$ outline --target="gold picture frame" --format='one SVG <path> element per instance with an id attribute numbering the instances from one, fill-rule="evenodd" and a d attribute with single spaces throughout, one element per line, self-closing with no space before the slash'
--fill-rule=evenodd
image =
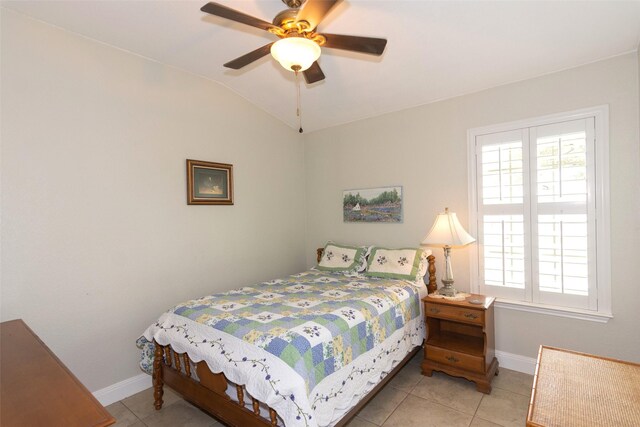
<path id="1" fill-rule="evenodd" d="M 187 203 L 190 205 L 233 205 L 233 164 L 210 162 L 187 159 Z"/>

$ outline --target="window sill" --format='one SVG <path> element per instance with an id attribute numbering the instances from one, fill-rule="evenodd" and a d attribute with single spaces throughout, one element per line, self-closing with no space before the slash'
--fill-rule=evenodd
<path id="1" fill-rule="evenodd" d="M 497 298 L 494 307 L 508 309 L 555 316 L 589 321 L 601 323 L 606 323 L 614 316 L 610 313 L 602 313 L 585 310 L 570 308 L 537 304 L 526 302 L 516 301 L 499 298 Z"/>

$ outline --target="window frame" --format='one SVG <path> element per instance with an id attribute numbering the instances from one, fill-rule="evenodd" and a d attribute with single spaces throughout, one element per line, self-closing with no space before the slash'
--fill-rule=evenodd
<path id="1" fill-rule="evenodd" d="M 550 305 L 523 300 L 515 300 L 498 296 L 496 306 L 504 308 L 600 322 L 606 322 L 613 317 L 611 307 L 610 239 L 609 148 L 609 108 L 607 104 L 593 107 L 469 129 L 467 133 L 468 199 L 470 209 L 469 218 L 470 235 L 478 236 L 478 189 L 476 147 L 476 138 L 483 135 L 501 132 L 515 131 L 567 121 L 593 118 L 594 122 L 595 151 L 594 168 L 595 179 L 592 187 L 594 191 L 596 231 L 595 239 L 596 263 L 596 286 L 597 310 L 591 310 Z M 480 267 L 479 258 L 481 250 L 476 243 L 470 247 L 470 288 L 473 293 L 480 293 Z M 525 257 L 531 256 L 531 244 L 526 242 Z M 530 220 L 531 210 L 525 208 L 525 221 Z M 525 296 L 535 291 L 529 283 Z M 530 181 L 531 171 L 523 177 L 527 183 Z M 530 238 L 530 230 L 524 234 Z M 528 187 L 525 192 L 531 191 Z"/>

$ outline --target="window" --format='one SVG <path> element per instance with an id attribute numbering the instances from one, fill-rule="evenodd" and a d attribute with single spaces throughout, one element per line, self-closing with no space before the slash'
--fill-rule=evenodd
<path id="1" fill-rule="evenodd" d="M 610 301 L 608 189 L 608 110 L 607 106 L 506 124 L 469 130 L 469 168 L 471 219 L 470 230 L 477 239 L 472 264 L 472 290 L 497 297 L 502 302 L 514 302 L 547 310 L 599 315 L 610 318 Z"/>

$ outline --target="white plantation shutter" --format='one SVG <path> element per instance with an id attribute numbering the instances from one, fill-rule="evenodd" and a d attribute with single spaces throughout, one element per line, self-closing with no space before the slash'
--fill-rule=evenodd
<path id="1" fill-rule="evenodd" d="M 478 136 L 477 141 L 477 157 L 478 185 L 480 189 L 478 213 L 478 239 L 481 259 L 483 267 L 480 272 L 481 282 L 491 289 L 491 295 L 520 300 L 525 298 L 525 277 L 528 271 L 525 265 L 525 200 L 528 196 L 526 189 L 528 182 L 528 166 L 525 161 L 528 134 L 521 130 Z"/>
<path id="2" fill-rule="evenodd" d="M 586 296 L 588 295 L 588 232 L 587 215 L 538 215 L 538 263 L 539 287 L 541 292 L 563 293 Z"/>
<path id="3" fill-rule="evenodd" d="M 509 141 L 498 143 L 491 143 L 496 138 L 484 137 L 485 145 L 482 146 L 482 198 L 485 205 L 523 203 L 523 143 L 519 132 L 502 135 L 493 135 Z"/>
<path id="4" fill-rule="evenodd" d="M 514 130 L 474 134 L 470 142 L 470 149 L 475 157 L 472 200 L 475 205 L 473 229 L 476 233 L 478 244 L 477 274 L 480 292 L 506 299 L 588 310 L 598 310 L 597 268 L 596 175 L 595 118 L 587 116 L 583 118 L 521 127 Z"/>
<path id="5" fill-rule="evenodd" d="M 533 170 L 531 186 L 536 190 L 532 204 L 532 217 L 536 219 L 532 224 L 534 261 L 532 267 L 534 278 L 533 301 L 549 304 L 588 309 L 597 309 L 596 288 L 595 213 L 595 198 L 588 196 L 595 193 L 594 141 L 594 118 L 586 118 L 530 128 L 531 145 L 530 150 L 530 160 Z"/>
<path id="6" fill-rule="evenodd" d="M 484 278 L 487 285 L 524 289 L 525 285 L 524 234 L 524 224 L 522 215 L 484 215 L 483 220 Z"/>

